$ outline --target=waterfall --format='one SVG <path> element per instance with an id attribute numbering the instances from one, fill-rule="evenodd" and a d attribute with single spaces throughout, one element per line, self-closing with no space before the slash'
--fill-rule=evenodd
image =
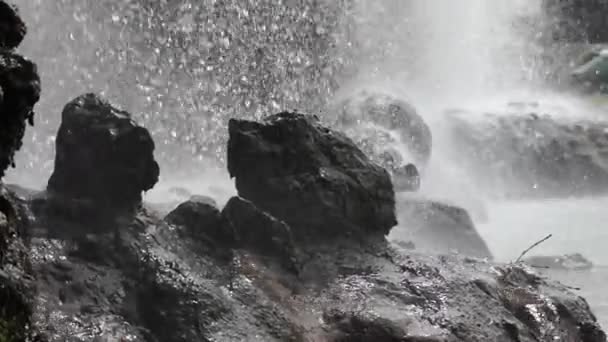
<path id="1" fill-rule="evenodd" d="M 540 0 L 495 1 L 481 0 L 415 0 L 407 1 L 393 0 L 377 1 L 357 0 L 354 13 L 357 21 L 354 34 L 360 42 L 358 54 L 362 68 L 367 74 L 363 76 L 400 83 L 413 92 L 430 94 L 434 97 L 479 97 L 494 92 L 517 87 L 532 80 L 531 72 L 535 61 L 532 38 L 536 33 L 528 22 L 539 18 Z"/>

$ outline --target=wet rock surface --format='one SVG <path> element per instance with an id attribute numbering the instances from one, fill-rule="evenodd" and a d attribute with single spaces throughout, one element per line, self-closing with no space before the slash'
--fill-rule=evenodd
<path id="1" fill-rule="evenodd" d="M 112 229 L 93 229 L 91 224 L 73 217 L 42 215 L 33 210 L 23 229 L 29 233 L 29 254 L 37 292 L 33 299 L 31 320 L 35 331 L 48 341 L 94 341 L 98 339 L 145 341 L 527 341 L 551 341 L 557 338 L 570 341 L 607 341 L 584 299 L 576 296 L 566 287 L 539 277 L 522 265 L 499 265 L 476 259 L 454 256 L 428 256 L 411 252 L 407 255 L 392 248 L 377 230 L 358 231 L 365 239 L 351 239 L 346 225 L 341 236 L 310 228 L 303 239 L 286 223 L 265 212 L 254 202 L 235 197 L 221 211 L 221 221 L 215 232 L 203 226 L 204 216 L 217 217 L 217 211 L 204 202 L 187 202 L 167 218 L 168 223 L 146 209 L 140 209 L 133 215 L 106 222 Z M 248 127 L 270 129 L 274 137 L 307 137 L 297 134 L 277 134 L 275 120 L 294 120 L 304 127 L 315 127 L 308 117 L 275 117 L 268 123 L 239 122 Z M 36 193 L 16 187 L 24 210 L 36 203 Z M 438 210 L 457 222 L 466 222 L 466 215 L 457 209 L 439 206 Z M 360 151 L 349 146 L 341 157 L 361 162 Z M 260 165 L 272 169 L 282 159 L 260 159 Z M 324 188 L 318 185 L 304 190 L 314 192 Z M 178 225 L 185 226 L 191 234 L 183 234 Z M 217 232 L 224 232 L 229 239 L 222 241 Z M 310 234 L 316 234 L 316 244 L 310 244 Z M 333 183 L 322 183 L 332 191 Z"/>
<path id="2" fill-rule="evenodd" d="M 183 203 L 178 206 L 165 217 L 165 221 L 173 225 L 185 227 L 187 235 L 195 237 L 203 235 L 210 235 L 217 238 L 221 241 L 226 239 L 226 237 L 221 237 L 222 233 L 219 230 L 222 224 L 222 220 L 220 212 L 215 203 L 203 198 L 191 198 L 190 200 Z"/>
<path id="3" fill-rule="evenodd" d="M 394 192 L 389 174 L 382 168 L 370 161 L 362 151 L 357 148 L 353 141 L 341 133 L 322 126 L 315 116 L 290 113 L 281 113 L 266 118 L 263 122 L 231 120 L 229 124 L 228 167 L 230 174 L 236 181 L 236 187 L 240 196 L 253 202 L 257 206 L 289 224 L 297 240 L 316 240 L 346 235 L 363 236 L 373 233 L 385 236 L 396 223 L 394 204 Z"/>
<path id="4" fill-rule="evenodd" d="M 0 49 L 0 177 L 4 176 L 4 171 L 10 166 L 14 164 L 14 155 L 21 147 L 27 123 L 33 125 L 34 114 L 33 109 L 34 105 L 38 102 L 40 94 L 40 81 L 35 64 L 23 57 L 8 51 Z"/>
<path id="5" fill-rule="evenodd" d="M 6 169 L 14 163 L 14 154 L 20 148 L 27 123 L 33 125 L 33 108 L 39 99 L 40 89 L 40 81 L 35 65 L 23 57 L 8 51 L 18 46 L 25 34 L 25 26 L 19 17 L 15 9 L 3 1 L 0 1 L 0 341 L 34 341 L 38 338 L 31 328 L 34 298 L 36 294 L 34 276 L 30 261 L 27 230 L 30 220 L 29 212 L 22 199 L 15 196 L 6 188 L 2 181 Z"/>
<path id="6" fill-rule="evenodd" d="M 143 211 L 117 229 L 119 235 L 91 234 L 82 238 L 68 233 L 87 229 L 77 222 L 36 220 L 31 222 L 32 239 L 30 253 L 38 291 L 33 312 L 34 326 L 49 341 L 93 341 L 97 338 L 122 339 L 137 341 L 491 341 L 551 341 L 557 337 L 573 341 L 605 341 L 606 337 L 597 324 L 585 301 L 571 293 L 566 287 L 538 277 L 529 269 L 518 265 L 501 266 L 473 259 L 450 256 L 403 255 L 380 241 L 359 244 L 347 239 L 340 240 L 329 246 L 304 246 L 301 271 L 298 275 L 276 266 L 278 255 L 269 257 L 252 250 L 234 249 L 231 259 L 223 261 L 184 239 L 173 227 Z M 75 229 L 61 229 L 75 224 Z"/>
<path id="7" fill-rule="evenodd" d="M 492 258 L 492 255 L 486 243 L 477 231 L 472 219 L 466 210 L 457 206 L 435 200 L 419 197 L 410 196 L 406 197 L 399 197 L 397 206 L 399 214 L 399 226 L 392 230 L 389 239 L 396 241 L 410 241 L 415 245 L 417 251 L 443 254 L 458 253 L 462 255 L 483 258 Z"/>
<path id="8" fill-rule="evenodd" d="M 26 244 L 27 238 L 26 234 L 27 218 L 24 214 L 25 209 L 17 198 L 13 196 L 0 183 L 0 309 L 0 339 L 7 341 L 22 341 L 28 338 L 34 338 L 34 334 L 29 328 L 31 322 L 33 307 L 33 299 L 35 295 L 34 279 L 29 258 L 29 252 Z"/>
<path id="9" fill-rule="evenodd" d="M 489 114 L 470 120 L 466 119 L 462 112 L 447 117 L 452 127 L 455 162 L 460 165 L 482 185 L 486 188 L 504 192 L 506 197 L 524 198 L 561 197 L 604 194 L 608 191 L 608 122 L 591 122 L 552 118 L 546 115 L 540 116 L 535 114 L 502 116 Z"/>
<path id="10" fill-rule="evenodd" d="M 540 278 L 524 267 L 497 265 L 475 259 L 452 256 L 428 256 L 412 253 L 406 255 L 391 248 L 382 235 L 370 231 L 365 240 L 352 240 L 345 234 L 326 243 L 310 244 L 295 238 L 290 241 L 288 226 L 262 211 L 249 201 L 234 197 L 222 211 L 222 217 L 230 219 L 233 234 L 241 243 L 221 246 L 213 240 L 204 243 L 197 237 L 185 236 L 177 229 L 143 208 L 133 216 L 111 222 L 111 229 L 93 229 L 89 223 L 63 216 L 39 215 L 34 210 L 22 229 L 30 236 L 27 249 L 36 288 L 31 314 L 32 326 L 41 338 L 50 341 L 94 341 L 100 339 L 142 341 L 509 341 L 549 341 L 559 338 L 574 341 L 607 341 L 583 298 L 573 295 L 565 286 Z M 297 250 L 298 272 L 285 270 L 285 256 L 279 247 L 288 251 Z M 15 187 L 25 212 L 36 198 L 36 193 Z M 224 257 L 218 258 L 218 249 L 226 251 Z"/>
<path id="11" fill-rule="evenodd" d="M 95 94 L 85 94 L 73 100 L 66 105 L 62 113 L 62 122 L 57 135 L 55 169 L 48 183 L 47 189 L 51 195 L 82 202 L 89 202 L 98 209 L 132 209 L 140 205 L 142 192 L 151 189 L 158 180 L 160 168 L 154 159 L 153 153 L 155 145 L 148 131 L 134 122 L 129 113 L 119 110 Z"/>
<path id="12" fill-rule="evenodd" d="M 237 247 L 246 249 L 263 256 L 273 257 L 289 269 L 293 271 L 297 271 L 297 265 L 295 244 L 291 229 L 287 224 L 273 217 L 269 214 L 257 208 L 253 203 L 238 197 L 234 197 L 228 201 L 222 212 L 223 224 L 223 229 L 232 232 L 234 236 L 234 241 Z"/>
<path id="13" fill-rule="evenodd" d="M 25 24 L 19 15 L 16 7 L 12 6 L 3 0 L 0 3 L 0 49 L 13 49 L 20 45 L 26 34 L 27 29 Z"/>

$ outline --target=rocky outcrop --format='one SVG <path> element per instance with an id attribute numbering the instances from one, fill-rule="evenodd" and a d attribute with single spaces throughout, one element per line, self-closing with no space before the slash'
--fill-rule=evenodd
<path id="1" fill-rule="evenodd" d="M 10 51 L 12 49 L 17 47 L 22 40 L 26 31 L 25 26 L 14 8 L 3 1 L 0 1 L 0 179 L 4 174 L 5 170 L 14 163 L 14 154 L 21 146 L 27 123 L 33 125 L 34 112 L 33 107 L 38 102 L 40 95 L 40 80 L 35 64 L 25 58 Z"/>
<path id="2" fill-rule="evenodd" d="M 31 326 L 32 321 L 33 301 L 35 294 L 33 277 L 27 245 L 27 235 L 26 228 L 29 222 L 29 217 L 26 209 L 21 200 L 8 191 L 1 180 L 6 169 L 14 163 L 14 154 L 21 146 L 27 122 L 33 125 L 33 108 L 39 99 L 40 89 L 40 80 L 34 64 L 26 59 L 9 51 L 17 47 L 25 35 L 25 26 L 14 8 L 0 0 L 0 309 L 0 341 L 27 341 L 34 340 L 35 334 Z"/>
<path id="3" fill-rule="evenodd" d="M 453 253 L 474 257 L 491 259 L 492 255 L 486 243 L 477 231 L 469 214 L 466 210 L 456 206 L 429 199 L 414 197 L 406 197 L 398 199 L 399 227 L 393 229 L 388 239 L 398 242 L 403 241 L 413 242 L 419 252 L 446 254 Z"/>
<path id="4" fill-rule="evenodd" d="M 14 49 L 20 44 L 26 35 L 27 29 L 25 24 L 20 17 L 16 8 L 10 5 L 3 0 L 0 3 L 0 49 Z"/>
<path id="5" fill-rule="evenodd" d="M 159 167 L 154 158 L 153 152 L 155 145 L 148 131 L 134 122 L 129 113 L 119 110 L 95 94 L 87 94 L 78 97 L 66 105 L 62 113 L 62 121 L 56 140 L 56 152 L 55 169 L 48 183 L 47 190 L 51 195 L 90 204 L 99 210 L 104 208 L 114 210 L 131 210 L 141 204 L 142 192 L 151 189 L 158 181 Z"/>
<path id="6" fill-rule="evenodd" d="M 26 244 L 25 228 L 27 224 L 27 219 L 23 214 L 23 208 L 17 199 L 0 184 L 0 308 L 0 339 L 6 341 L 22 341 L 33 337 L 34 333 L 31 329 L 31 323 L 35 290 L 28 250 Z"/>
<path id="7" fill-rule="evenodd" d="M 400 99 L 383 93 L 364 91 L 360 91 L 335 104 L 330 110 L 330 122 L 339 129 L 344 131 L 353 138 L 359 147 L 373 159 L 388 170 L 411 163 L 420 167 L 425 167 L 431 157 L 432 141 L 432 135 L 429 127 L 411 105 Z M 397 154 L 390 161 L 383 157 L 386 153 Z"/>
<path id="8" fill-rule="evenodd" d="M 100 231 L 81 218 L 34 211 L 22 229 L 30 234 L 29 249 L 37 293 L 32 297 L 31 324 L 44 340 L 52 341 L 105 339 L 141 341 L 456 341 L 547 341 L 556 339 L 597 342 L 607 341 L 586 302 L 565 287 L 539 277 L 520 265 L 499 265 L 476 259 L 448 256 L 405 255 L 389 247 L 383 236 L 392 226 L 357 226 L 365 222 L 348 210 L 338 210 L 340 220 L 335 221 L 318 207 L 334 210 L 338 194 L 347 209 L 368 210 L 376 205 L 386 205 L 386 211 L 378 211 L 371 222 L 394 222 L 394 197 L 371 197 L 371 187 L 390 184 L 389 176 L 366 158 L 346 136 L 324 128 L 311 117 L 283 113 L 264 122 L 231 121 L 231 169 L 236 172 L 239 191 L 261 191 L 256 185 L 264 186 L 264 195 L 289 192 L 296 199 L 260 196 L 261 203 L 270 198 L 275 208 L 296 208 L 308 215 L 319 215 L 308 221 L 318 225 L 304 226 L 286 211 L 281 211 L 297 225 L 289 224 L 264 211 L 259 203 L 235 197 L 221 210 L 221 223 L 214 230 L 211 223 L 203 224 L 207 217 L 217 218 L 217 211 L 203 201 L 184 204 L 163 221 L 144 208 L 113 223 L 111 231 Z M 26 209 L 37 203 L 26 190 L 22 203 Z M 462 213 L 446 208 L 447 216 L 464 220 Z M 362 208 L 348 206 L 362 200 L 377 201 Z M 321 170 L 330 174 L 330 178 L 319 175 Z M 220 248 L 226 252 L 218 258 Z"/>
<path id="9" fill-rule="evenodd" d="M 383 169 L 370 161 L 362 151 L 347 137 L 341 133 L 322 126 L 316 117 L 291 113 L 281 113 L 267 118 L 262 122 L 230 120 L 229 125 L 228 168 L 230 175 L 236 179 L 236 187 L 240 196 L 250 201 L 263 210 L 289 224 L 296 239 L 300 241 L 322 241 L 331 238 L 347 236 L 362 237 L 372 234 L 386 235 L 396 223 L 394 192 L 389 174 Z"/>
<path id="10" fill-rule="evenodd" d="M 503 193 L 509 197 L 562 197 L 600 194 L 608 192 L 608 123 L 566 120 L 532 114 L 494 115 L 476 116 L 472 119 L 467 119 L 465 113 L 447 116 L 452 129 L 452 155 L 456 164 L 463 167 L 470 176 L 486 189 L 491 189 L 492 195 Z"/>
<path id="11" fill-rule="evenodd" d="M 78 227 L 67 230 L 67 225 L 48 227 L 44 220 L 38 220 L 31 244 L 33 259 L 38 294 L 35 298 L 34 324 L 49 341 L 63 341 L 74 336 L 81 340 L 102 338 L 119 340 L 125 338 L 136 341 L 223 341 L 256 339 L 266 341 L 342 341 L 346 340 L 369 341 L 546 341 L 558 338 L 575 341 L 607 341 L 584 300 L 570 293 L 566 287 L 548 281 L 519 266 L 504 266 L 451 256 L 433 257 L 411 254 L 406 256 L 382 246 L 357 245 L 345 240 L 336 240 L 332 246 L 309 246 L 300 276 L 271 266 L 277 260 L 236 249 L 232 260 L 222 261 L 191 245 L 174 230 L 148 213 L 142 212 L 132 222 L 118 227 L 119 236 L 101 235 L 79 238 L 65 233 L 86 230 L 87 225 L 71 222 Z"/>

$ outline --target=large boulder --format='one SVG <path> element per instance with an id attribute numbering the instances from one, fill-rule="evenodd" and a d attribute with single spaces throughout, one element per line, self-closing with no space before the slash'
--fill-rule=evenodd
<path id="1" fill-rule="evenodd" d="M 432 136 L 430 129 L 418 113 L 415 108 L 405 101 L 393 96 L 376 92 L 360 91 L 335 104 L 331 110 L 330 121 L 338 128 L 346 132 L 358 145 L 365 152 L 375 161 L 389 170 L 411 163 L 423 168 L 428 162 L 431 156 Z M 389 161 L 386 157 L 387 152 L 393 156 Z"/>
<path id="2" fill-rule="evenodd" d="M 129 113 L 119 110 L 103 99 L 93 94 L 87 94 L 78 97 L 66 105 L 62 113 L 62 121 L 56 140 L 56 152 L 55 169 L 49 181 L 47 189 L 52 195 L 58 195 L 65 198 L 89 201 L 102 208 L 117 209 L 131 209 L 141 204 L 142 192 L 151 189 L 158 181 L 159 167 L 153 156 L 155 145 L 148 131 L 134 122 Z"/>
<path id="3" fill-rule="evenodd" d="M 20 44 L 26 35 L 27 29 L 25 24 L 20 17 L 17 10 L 14 6 L 10 5 L 3 0 L 0 0 L 0 49 L 14 49 Z"/>
<path id="4" fill-rule="evenodd" d="M 365 154 L 344 134 L 322 126 L 316 117 L 286 112 L 270 116 L 260 122 L 231 119 L 229 125 L 228 168 L 231 176 L 236 178 L 236 187 L 240 196 L 253 202 L 257 206 L 290 225 L 297 240 L 316 241 L 331 237 L 355 235 L 364 236 L 374 233 L 385 236 L 396 223 L 395 212 L 395 196 L 389 174 L 382 168 L 369 160 Z"/>
<path id="5" fill-rule="evenodd" d="M 4 172 L 9 166 L 14 165 L 14 154 L 21 147 L 27 121 L 32 125 L 34 115 L 33 108 L 40 98 L 40 80 L 35 64 L 23 57 L 10 51 L 17 47 L 24 38 L 26 31 L 25 25 L 19 16 L 16 9 L 4 1 L 0 0 L 0 178 L 4 177 Z"/>
<path id="6" fill-rule="evenodd" d="M 434 200 L 416 197 L 408 197 L 406 198 L 399 198 L 397 206 L 399 214 L 399 227 L 392 230 L 390 239 L 397 242 L 403 241 L 414 242 L 417 251 L 436 253 L 457 253 L 468 256 L 491 259 L 492 255 L 487 245 L 478 232 L 469 214 L 465 209 L 446 203 Z"/>
<path id="7" fill-rule="evenodd" d="M 34 113 L 33 108 L 38 101 L 40 96 L 40 79 L 38 75 L 36 65 L 24 58 L 11 52 L 4 51 L 0 51 L 0 178 L 3 176 L 5 171 L 9 166 L 14 165 L 14 154 L 21 146 L 27 123 L 33 124 Z"/>

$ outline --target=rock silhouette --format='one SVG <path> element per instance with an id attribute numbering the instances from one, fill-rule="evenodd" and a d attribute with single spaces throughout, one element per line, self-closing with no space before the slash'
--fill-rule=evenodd
<path id="1" fill-rule="evenodd" d="M 33 109 L 40 96 L 40 80 L 36 65 L 27 59 L 11 51 L 21 43 L 26 33 L 25 25 L 19 16 L 15 8 L 4 1 L 0 1 L 0 178 L 4 177 L 4 172 L 9 166 L 14 165 L 14 153 L 20 149 L 25 131 L 26 123 L 33 125 L 34 113 Z"/>
<path id="2" fill-rule="evenodd" d="M 155 145 L 148 131 L 134 122 L 129 113 L 119 110 L 95 94 L 86 94 L 76 98 L 67 104 L 62 113 L 62 122 L 57 134 L 55 168 L 46 188 L 50 193 L 65 198 L 92 202 L 98 208 L 129 210 L 140 205 L 142 192 L 150 189 L 158 182 L 159 168 L 153 154 Z"/>
<path id="3" fill-rule="evenodd" d="M 299 240 L 317 240 L 323 237 L 329 238 L 346 235 L 365 236 L 372 232 L 385 236 L 396 223 L 394 193 L 390 177 L 386 171 L 369 160 L 363 152 L 347 137 L 341 133 L 322 126 L 316 117 L 286 112 L 270 116 L 262 122 L 235 120 L 229 121 L 228 168 L 231 176 L 236 179 L 236 186 L 240 196 L 251 201 L 257 206 L 293 227 L 293 235 Z"/>

